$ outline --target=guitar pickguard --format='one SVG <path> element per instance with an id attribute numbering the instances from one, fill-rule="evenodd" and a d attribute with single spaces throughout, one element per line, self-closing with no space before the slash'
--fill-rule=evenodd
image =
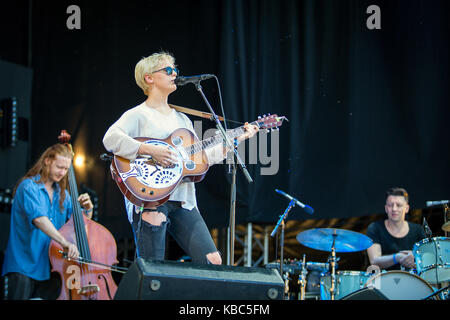
<path id="1" fill-rule="evenodd" d="M 148 140 L 143 143 L 158 146 L 168 147 L 177 154 L 177 162 L 171 166 L 165 168 L 156 163 L 149 157 L 141 156 L 130 162 L 130 170 L 120 174 L 121 179 L 124 181 L 131 177 L 135 177 L 139 182 L 148 187 L 156 189 L 160 189 L 169 187 L 178 182 L 182 175 L 183 169 L 183 158 L 179 151 L 169 144 L 163 141 L 157 140 Z"/>

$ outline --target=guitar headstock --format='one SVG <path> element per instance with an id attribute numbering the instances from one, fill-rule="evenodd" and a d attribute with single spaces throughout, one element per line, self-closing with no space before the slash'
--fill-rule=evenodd
<path id="1" fill-rule="evenodd" d="M 282 124 L 284 120 L 288 121 L 288 119 L 284 116 L 279 116 L 276 114 L 272 114 L 271 116 L 270 112 L 268 115 L 259 116 L 257 121 L 255 121 L 259 127 L 261 129 L 265 129 L 273 131 L 274 130 L 279 130 L 279 128 Z"/>

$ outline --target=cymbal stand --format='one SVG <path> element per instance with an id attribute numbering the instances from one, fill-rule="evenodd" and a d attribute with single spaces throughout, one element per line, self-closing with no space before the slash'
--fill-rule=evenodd
<path id="1" fill-rule="evenodd" d="M 331 258 L 329 259 L 331 268 L 331 286 L 330 290 L 331 300 L 335 300 L 336 288 L 336 261 L 337 263 L 336 254 L 335 243 L 337 235 L 335 230 L 333 236 L 333 241 L 331 251 Z"/>
<path id="2" fill-rule="evenodd" d="M 300 300 L 305 300 L 305 290 L 307 282 L 306 275 L 307 277 L 306 262 L 306 257 L 304 253 L 302 263 L 302 267 L 299 279 L 300 283 Z"/>
<path id="3" fill-rule="evenodd" d="M 280 218 L 271 234 L 272 238 L 276 233 L 279 226 L 281 223 L 282 228 L 281 229 L 280 250 L 280 274 L 283 278 L 283 280 L 287 280 L 285 276 L 283 276 L 283 269 L 284 251 L 284 247 L 285 225 L 284 221 L 287 217 L 290 211 L 295 205 L 295 200 L 291 200 L 283 215 L 280 216 Z"/>
<path id="4" fill-rule="evenodd" d="M 448 204 L 444 204 L 444 224 L 448 222 L 449 221 L 450 221 L 449 219 L 448 221 L 449 217 L 449 208 Z M 446 230 L 444 231 L 445 237 L 448 237 L 448 234 Z"/>

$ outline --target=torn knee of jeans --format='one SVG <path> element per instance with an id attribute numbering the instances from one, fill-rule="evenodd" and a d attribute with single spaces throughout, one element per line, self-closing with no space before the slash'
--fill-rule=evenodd
<path id="1" fill-rule="evenodd" d="M 142 219 L 154 227 L 161 227 L 163 223 L 167 223 L 167 218 L 165 214 L 161 212 L 153 211 L 142 212 Z"/>
<path id="2" fill-rule="evenodd" d="M 207 260 L 208 263 L 218 265 L 222 264 L 222 260 L 221 255 L 219 251 L 215 251 L 215 252 L 208 253 L 206 256 Z"/>

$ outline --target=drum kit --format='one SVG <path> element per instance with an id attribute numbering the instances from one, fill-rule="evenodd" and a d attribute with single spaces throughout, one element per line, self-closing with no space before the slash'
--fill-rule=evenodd
<path id="1" fill-rule="evenodd" d="M 365 300 L 378 298 L 388 300 L 406 300 L 449 299 L 450 263 L 450 238 L 444 237 L 427 238 L 415 244 L 413 250 L 417 268 L 411 271 L 395 270 L 389 272 L 370 265 L 367 272 L 359 271 L 338 271 L 338 259 L 336 254 L 362 251 L 368 249 L 373 243 L 370 238 L 360 233 L 343 229 L 327 228 L 316 228 L 300 232 L 296 238 L 301 244 L 312 249 L 329 252 L 330 256 L 327 263 L 306 262 L 304 255 L 302 261 L 287 263 L 284 268 L 287 287 L 286 298 L 291 299 L 289 295 L 289 286 L 292 286 L 292 279 L 298 277 L 299 292 L 298 299 L 303 300 L 316 297 L 322 300 L 356 299 Z M 450 230 L 450 223 L 442 227 L 444 231 Z M 320 282 L 320 296 L 316 295 L 318 287 L 318 278 Z M 277 264 L 273 264 L 267 267 L 275 268 Z M 320 278 L 316 275 L 320 271 Z"/>

